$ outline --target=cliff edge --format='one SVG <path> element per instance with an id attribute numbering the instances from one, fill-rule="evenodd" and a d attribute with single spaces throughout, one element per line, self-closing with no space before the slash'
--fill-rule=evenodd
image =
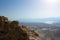
<path id="1" fill-rule="evenodd" d="M 21 26 L 20 26 L 18 21 L 9 21 L 9 19 L 8 18 L 4 16 L 0 16 L 0 40 L 41 40 L 39 37 L 39 36 L 35 31 L 31 30 L 28 28 L 26 28 L 28 27 L 23 25 Z"/>

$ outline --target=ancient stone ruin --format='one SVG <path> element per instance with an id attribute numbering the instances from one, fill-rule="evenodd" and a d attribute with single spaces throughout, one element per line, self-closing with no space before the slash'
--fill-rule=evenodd
<path id="1" fill-rule="evenodd" d="M 27 26 L 23 26 L 25 25 L 20 26 L 18 21 L 9 21 L 7 17 L 1 16 L 0 17 L 0 40 L 40 40 L 39 37 L 39 35 L 34 31 L 27 28 Z"/>

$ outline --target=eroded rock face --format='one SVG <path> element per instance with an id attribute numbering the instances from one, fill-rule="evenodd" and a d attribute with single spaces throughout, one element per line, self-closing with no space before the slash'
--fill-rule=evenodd
<path id="1" fill-rule="evenodd" d="M 27 26 L 22 25 L 21 29 L 22 27 L 22 30 L 26 31 L 29 37 L 29 40 L 42 40 L 38 37 L 40 36 L 33 30 L 28 29 Z"/>
<path id="2" fill-rule="evenodd" d="M 28 27 L 23 25 L 21 26 L 20 26 L 18 21 L 13 21 L 9 22 L 8 18 L 3 16 L 0 16 L 0 40 L 40 40 L 39 37 L 39 35 L 34 31 L 27 28 Z"/>

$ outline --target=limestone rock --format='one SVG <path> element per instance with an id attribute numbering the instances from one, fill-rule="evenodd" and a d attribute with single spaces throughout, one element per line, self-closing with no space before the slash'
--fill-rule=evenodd
<path id="1" fill-rule="evenodd" d="M 9 21 L 7 17 L 1 16 L 0 17 L 0 40 L 40 40 L 39 37 L 39 36 L 35 31 L 31 30 L 28 28 L 26 28 L 28 27 L 23 25 L 21 26 L 20 26 L 18 21 Z"/>

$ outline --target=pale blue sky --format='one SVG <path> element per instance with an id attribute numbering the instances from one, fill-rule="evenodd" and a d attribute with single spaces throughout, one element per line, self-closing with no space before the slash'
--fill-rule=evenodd
<path id="1" fill-rule="evenodd" d="M 9 17 L 9 18 L 14 20 L 15 19 L 38 19 L 45 18 L 49 18 L 54 17 L 52 18 L 59 17 L 60 17 L 60 0 L 0 0 L 0 15 L 3 15 Z"/>

